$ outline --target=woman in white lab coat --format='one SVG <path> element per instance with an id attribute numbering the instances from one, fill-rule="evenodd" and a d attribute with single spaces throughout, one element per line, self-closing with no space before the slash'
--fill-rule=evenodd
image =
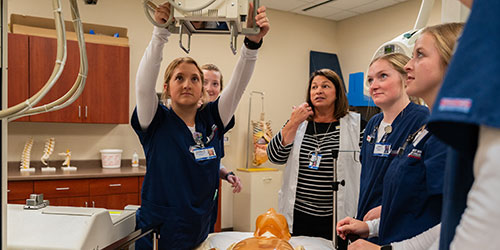
<path id="1" fill-rule="evenodd" d="M 337 208 L 338 218 L 355 215 L 359 190 L 359 179 L 361 167 L 359 162 L 360 124 L 360 114 L 348 111 L 348 103 L 343 84 L 339 76 L 331 70 L 323 69 L 314 72 L 310 78 L 306 97 L 307 101 L 294 109 L 290 118 L 280 132 L 276 134 L 269 144 L 267 150 L 269 160 L 276 164 L 286 164 L 282 186 L 279 192 L 279 212 L 285 216 L 289 225 L 289 230 L 295 235 L 316 236 L 332 240 L 333 218 L 333 189 L 332 185 L 333 175 L 333 163 L 335 157 L 338 166 L 337 173 L 338 180 L 345 180 L 345 187 L 339 187 Z"/>

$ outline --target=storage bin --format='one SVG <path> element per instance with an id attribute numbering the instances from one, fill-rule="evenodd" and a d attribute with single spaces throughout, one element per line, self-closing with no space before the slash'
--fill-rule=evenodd
<path id="1" fill-rule="evenodd" d="M 104 150 L 100 150 L 101 155 L 102 167 L 105 168 L 120 168 L 121 161 L 121 157 L 123 150 L 119 149 L 102 149 Z"/>

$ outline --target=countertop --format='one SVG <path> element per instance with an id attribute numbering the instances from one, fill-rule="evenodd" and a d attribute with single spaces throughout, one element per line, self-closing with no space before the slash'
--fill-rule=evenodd
<path id="1" fill-rule="evenodd" d="M 51 166 L 56 168 L 56 172 L 41 172 L 41 165 L 31 164 L 35 168 L 35 172 L 21 172 L 19 169 L 19 162 L 9 162 L 8 173 L 8 181 L 20 181 L 51 180 L 72 179 L 95 178 L 123 177 L 144 176 L 146 172 L 146 168 L 144 162 L 140 161 L 140 167 L 130 167 L 130 160 L 122 160 L 120 168 L 112 169 L 106 169 L 101 167 L 101 160 L 89 160 L 87 161 L 71 161 L 71 165 L 77 167 L 77 171 L 64 171 L 60 168 L 62 161 L 58 164 L 51 162 Z"/>

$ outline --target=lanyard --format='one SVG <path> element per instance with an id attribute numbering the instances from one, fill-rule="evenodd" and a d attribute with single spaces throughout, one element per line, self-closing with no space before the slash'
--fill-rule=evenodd
<path id="1" fill-rule="evenodd" d="M 379 125 L 378 125 L 376 126 L 375 126 L 371 134 L 367 136 L 367 140 L 371 143 L 375 141 L 376 143 L 376 139 L 378 134 Z M 383 136 L 380 141 L 381 143 L 385 143 L 389 134 L 392 132 L 392 127 L 389 123 L 384 129 L 384 133 L 385 132 Z"/>
<path id="2" fill-rule="evenodd" d="M 212 139 L 214 138 L 215 134 L 218 129 L 217 125 L 213 124 L 211 128 L 211 133 L 208 137 L 207 135 L 205 142 L 203 142 L 203 134 L 200 132 L 194 132 L 192 135 L 196 145 L 190 146 L 190 150 L 191 152 L 196 148 L 204 148 L 205 146 L 205 144 L 209 144 Z"/>
<path id="3" fill-rule="evenodd" d="M 413 142 L 413 141 L 418 134 L 425 129 L 426 125 L 426 124 L 421 127 L 415 132 L 414 133 L 409 135 L 406 140 L 402 147 L 399 148 L 397 152 L 399 154 L 397 155 L 402 155 L 404 152 L 409 143 Z"/>
<path id="4" fill-rule="evenodd" d="M 328 133 L 331 126 L 333 122 L 330 123 L 326 131 L 324 136 L 320 138 L 318 138 L 317 133 L 316 126 L 316 122 L 313 121 L 314 135 L 314 136 L 316 139 L 316 147 L 315 152 L 317 155 L 320 151 L 320 147 L 321 143 Z"/>

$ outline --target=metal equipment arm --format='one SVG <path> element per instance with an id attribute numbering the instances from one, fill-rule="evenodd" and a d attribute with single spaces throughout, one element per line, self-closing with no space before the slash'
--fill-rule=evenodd
<path id="1" fill-rule="evenodd" d="M 53 0 L 53 5 L 55 21 L 55 25 L 57 36 L 57 55 L 55 65 L 52 74 L 47 82 L 38 92 L 28 99 L 14 106 L 4 110 L 0 110 L 0 119 L 8 118 L 14 116 L 22 114 L 33 106 L 37 104 L 48 92 L 53 86 L 62 73 L 67 56 L 67 52 L 65 30 L 65 25 L 62 16 L 61 4 L 60 0 Z"/>
<path id="2" fill-rule="evenodd" d="M 76 0 L 70 0 L 71 8 L 71 12 L 73 20 L 73 24 L 76 32 L 79 46 L 80 58 L 80 68 L 79 73 L 76 80 L 72 87 L 68 92 L 58 99 L 48 104 L 39 107 L 31 108 L 22 114 L 14 115 L 8 119 L 10 120 L 14 120 L 21 117 L 38 114 L 46 112 L 58 110 L 66 107 L 73 103 L 80 96 L 83 91 L 85 85 L 86 79 L 88 72 L 88 64 L 82 24 L 79 14 L 79 12 Z"/>

